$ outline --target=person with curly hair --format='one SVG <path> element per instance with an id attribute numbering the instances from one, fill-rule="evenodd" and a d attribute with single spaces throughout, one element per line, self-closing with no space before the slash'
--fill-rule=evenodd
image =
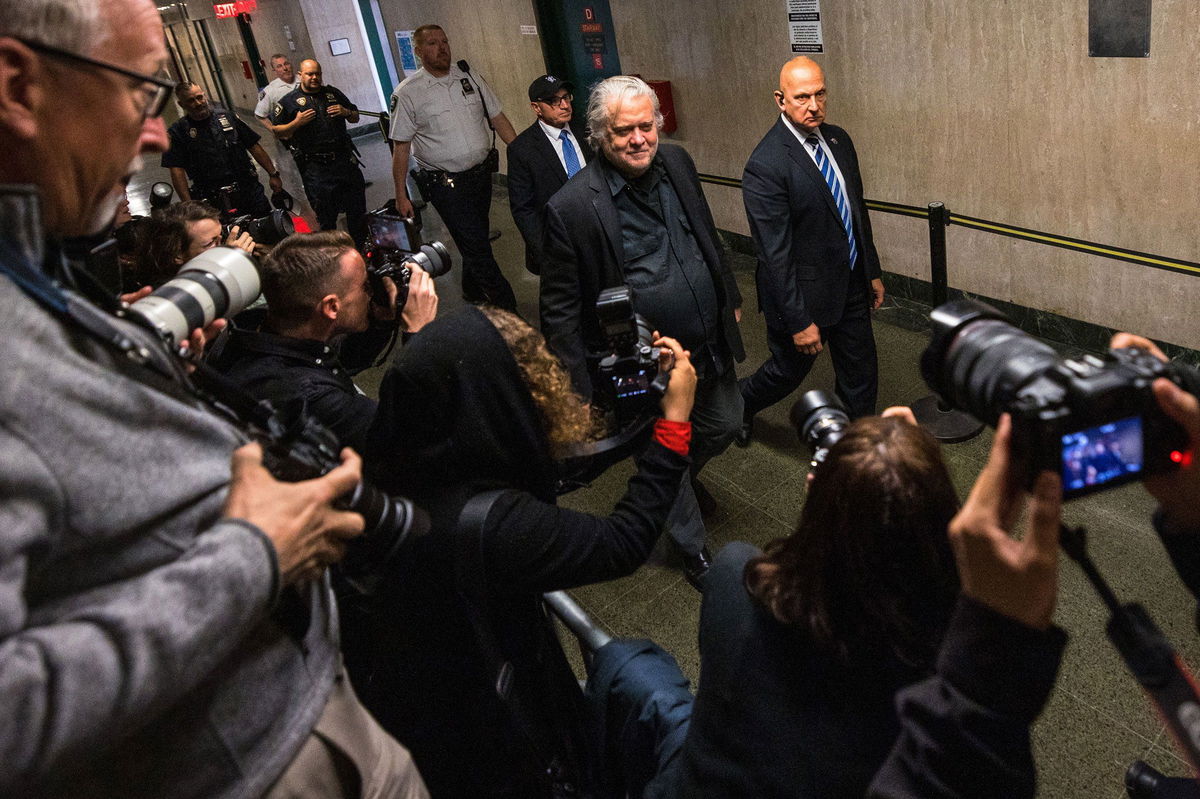
<path id="1" fill-rule="evenodd" d="M 690 414 L 697 380 L 687 352 L 669 337 L 655 342 L 674 353 L 675 362 L 651 443 L 638 460 L 638 470 L 611 514 L 601 517 L 556 507 L 557 456 L 587 435 L 590 418 L 572 391 L 567 373 L 547 349 L 543 337 L 514 315 L 497 309 L 469 307 L 430 323 L 406 348 L 385 376 L 365 455 L 367 477 L 387 493 L 407 496 L 431 515 L 431 532 L 409 543 L 375 595 L 349 601 L 342 614 L 343 649 L 355 688 L 383 726 L 409 747 L 434 797 L 542 797 L 590 794 L 591 764 L 582 695 L 542 604 L 543 593 L 626 576 L 644 563 L 657 539 L 689 464 Z M 477 527 L 459 523 L 465 506 L 491 490 L 497 494 Z"/>

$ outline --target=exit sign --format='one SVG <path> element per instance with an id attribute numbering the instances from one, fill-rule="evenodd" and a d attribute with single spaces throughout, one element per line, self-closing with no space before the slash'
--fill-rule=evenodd
<path id="1" fill-rule="evenodd" d="M 216 18 L 221 19 L 232 18 L 242 14 L 254 13 L 257 9 L 257 0 L 236 0 L 233 2 L 214 4 L 213 8 Z"/>

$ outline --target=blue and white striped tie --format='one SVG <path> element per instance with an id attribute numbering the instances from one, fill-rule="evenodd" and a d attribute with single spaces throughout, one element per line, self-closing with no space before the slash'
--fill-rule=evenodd
<path id="1" fill-rule="evenodd" d="M 850 254 L 849 262 L 851 270 L 855 267 L 857 256 L 857 250 L 851 214 L 845 192 L 841 181 L 831 162 L 826 156 L 818 138 L 814 133 L 807 137 L 805 141 L 813 150 L 816 165 L 822 174 L 833 197 L 848 238 Z"/>

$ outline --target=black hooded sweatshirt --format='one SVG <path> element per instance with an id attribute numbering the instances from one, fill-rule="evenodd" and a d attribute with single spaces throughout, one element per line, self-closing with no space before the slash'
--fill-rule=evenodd
<path id="1" fill-rule="evenodd" d="M 690 460 L 655 442 L 638 459 L 638 471 L 611 515 L 599 517 L 555 507 L 555 467 L 537 411 L 511 352 L 491 322 L 474 307 L 437 319 L 412 340 L 384 379 L 365 454 L 367 477 L 388 493 L 408 496 L 431 514 L 431 534 L 409 543 L 378 594 L 369 601 L 343 602 L 343 647 L 356 691 L 381 724 L 410 750 L 434 797 L 535 797 L 547 795 L 543 764 L 556 758 L 585 790 L 589 780 L 582 696 L 540 601 L 541 593 L 618 578 L 636 570 L 648 557 L 668 514 Z M 495 689 L 494 659 L 485 655 L 471 619 L 484 619 L 505 659 L 513 664 L 512 694 L 532 723 L 516 724 L 511 704 L 500 700 Z M 472 537 L 463 556 L 463 536 L 454 537 L 459 515 L 468 499 L 490 489 L 506 489 L 491 508 L 481 537 Z M 482 587 L 486 608 L 470 599 Z"/>

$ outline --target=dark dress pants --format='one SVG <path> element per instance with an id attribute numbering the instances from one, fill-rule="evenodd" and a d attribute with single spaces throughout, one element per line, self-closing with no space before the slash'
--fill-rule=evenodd
<path id="1" fill-rule="evenodd" d="M 347 155 L 328 162 L 317 161 L 314 157 L 307 162 L 302 174 L 306 194 L 317 216 L 320 230 L 336 230 L 339 213 L 345 211 L 347 230 L 358 248 L 362 249 L 367 238 L 365 181 L 361 171 L 351 156 Z"/>
<path id="2" fill-rule="evenodd" d="M 850 292 L 842 317 L 837 324 L 820 329 L 822 342 L 832 358 L 836 377 L 835 392 L 845 405 L 852 418 L 875 414 L 878 380 L 876 350 L 866 297 L 861 292 Z M 800 354 L 795 348 L 790 333 L 768 328 L 768 342 L 771 356 L 752 376 L 739 381 L 747 418 L 782 400 L 799 387 L 819 355 Z"/>
<path id="3" fill-rule="evenodd" d="M 691 469 L 683 476 L 679 493 L 667 519 L 667 533 L 683 552 L 690 555 L 698 555 L 705 544 L 706 530 L 691 482 L 709 460 L 723 452 L 733 440 L 740 428 L 743 414 L 743 404 L 732 365 L 724 375 L 698 381 L 692 414 Z"/>
<path id="4" fill-rule="evenodd" d="M 489 304 L 516 313 L 516 302 L 512 287 L 502 273 L 494 257 L 489 239 L 490 226 L 489 217 L 492 196 L 491 173 L 484 169 L 453 174 L 453 188 L 436 181 L 428 190 L 426 199 L 432 203 L 446 225 L 462 257 L 462 276 L 463 298 L 473 304 Z"/>

